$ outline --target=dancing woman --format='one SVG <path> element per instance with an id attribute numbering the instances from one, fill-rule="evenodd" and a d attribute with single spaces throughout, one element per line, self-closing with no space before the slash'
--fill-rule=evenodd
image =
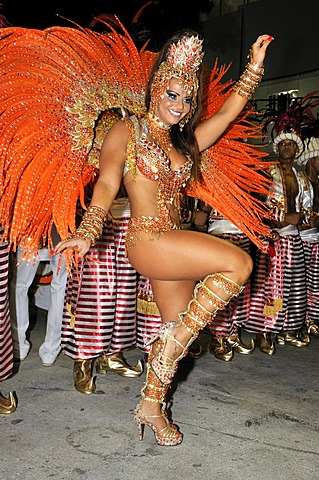
<path id="1" fill-rule="evenodd" d="M 199 153 L 213 145 L 242 111 L 262 77 L 265 52 L 273 38 L 268 35 L 261 35 L 251 47 L 250 60 L 243 75 L 217 113 L 200 124 L 202 41 L 194 32 L 184 32 L 172 38 L 159 53 L 151 73 L 146 93 L 147 114 L 143 117 L 131 116 L 116 123 L 106 135 L 100 155 L 100 174 L 95 187 L 91 203 L 80 226 L 71 238 L 58 244 L 55 250 L 56 254 L 72 247 L 81 259 L 100 235 L 105 218 L 118 191 L 122 178 L 130 200 L 131 208 L 131 219 L 126 238 L 126 248 L 129 261 L 138 272 L 150 278 L 153 291 L 162 319 L 163 325 L 154 341 L 149 355 L 146 382 L 142 391 L 142 400 L 134 412 L 142 440 L 144 426 L 149 425 L 154 432 L 158 445 L 176 445 L 182 442 L 183 437 L 175 425 L 169 423 L 165 409 L 165 397 L 177 368 L 179 360 L 185 356 L 188 348 L 203 327 L 210 322 L 217 310 L 223 309 L 230 299 L 240 293 L 252 270 L 252 261 L 249 255 L 234 245 L 209 235 L 180 229 L 179 206 L 180 190 L 190 182 L 199 180 Z"/>

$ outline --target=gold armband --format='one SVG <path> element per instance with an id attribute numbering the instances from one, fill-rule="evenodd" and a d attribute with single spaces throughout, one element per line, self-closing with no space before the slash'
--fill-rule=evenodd
<path id="1" fill-rule="evenodd" d="M 254 92 L 258 85 L 261 80 L 264 73 L 264 67 L 259 67 L 255 64 L 249 62 L 247 65 L 245 70 L 233 88 L 233 90 L 243 97 L 247 99 L 251 99 Z"/>
<path id="2" fill-rule="evenodd" d="M 85 213 L 78 229 L 72 234 L 72 238 L 79 237 L 91 240 L 91 246 L 95 244 L 97 239 L 101 236 L 103 228 L 104 223 L 107 217 L 107 213 L 101 207 L 95 206 L 90 206 Z"/>

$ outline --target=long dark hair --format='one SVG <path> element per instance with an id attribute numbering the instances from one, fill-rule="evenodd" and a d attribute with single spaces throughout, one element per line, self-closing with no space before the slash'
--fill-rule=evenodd
<path id="1" fill-rule="evenodd" d="M 172 142 L 177 151 L 190 157 L 193 162 L 192 175 L 196 181 L 200 178 L 199 163 L 199 156 L 200 154 L 196 138 L 194 132 L 196 127 L 200 120 L 202 112 L 202 66 L 195 72 L 199 80 L 199 86 L 196 97 L 197 105 L 193 115 L 190 119 L 184 126 L 183 130 L 181 131 L 178 124 L 172 126 L 170 133 Z M 168 51 L 171 45 L 178 42 L 182 38 L 186 36 L 200 36 L 197 32 L 190 30 L 183 30 L 178 32 L 165 43 L 157 57 L 150 74 L 145 97 L 146 107 L 149 111 L 151 99 L 151 88 L 154 76 L 156 73 L 161 63 L 166 59 Z"/>

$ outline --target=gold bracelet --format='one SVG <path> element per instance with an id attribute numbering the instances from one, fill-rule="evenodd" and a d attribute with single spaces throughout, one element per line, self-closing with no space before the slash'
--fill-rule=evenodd
<path id="1" fill-rule="evenodd" d="M 251 99 L 254 92 L 262 78 L 262 76 L 264 73 L 264 67 L 258 67 L 256 64 L 248 63 L 242 75 L 233 88 L 233 90 L 243 97 L 247 99 Z"/>
<path id="2" fill-rule="evenodd" d="M 262 76 L 263 76 L 264 72 L 264 68 L 263 66 L 259 67 L 257 64 L 249 62 L 246 66 L 246 67 L 250 72 L 251 74 L 257 76 L 255 77 Z"/>
<path id="3" fill-rule="evenodd" d="M 78 237 L 91 240 L 91 246 L 95 245 L 97 239 L 101 236 L 103 228 L 104 223 L 107 217 L 105 210 L 100 207 L 92 205 L 94 206 L 90 206 L 83 216 L 83 218 L 77 230 L 73 233 L 71 238 Z"/>

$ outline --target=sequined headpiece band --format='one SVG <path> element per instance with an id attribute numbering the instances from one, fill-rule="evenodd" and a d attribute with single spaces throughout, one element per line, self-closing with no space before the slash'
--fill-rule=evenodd
<path id="1" fill-rule="evenodd" d="M 202 47 L 203 41 L 198 38 L 198 36 L 191 36 L 189 37 L 185 36 L 180 40 L 176 43 L 171 45 L 168 51 L 166 61 L 172 69 L 177 70 L 180 72 L 189 73 L 196 73 L 202 61 L 204 53 L 203 54 Z"/>
<path id="2" fill-rule="evenodd" d="M 173 43 L 169 48 L 166 58 L 160 65 L 154 76 L 151 88 L 151 98 L 150 111 L 154 113 L 156 106 L 165 90 L 169 85 L 171 78 L 177 78 L 180 82 L 184 90 L 187 94 L 192 95 L 192 102 L 190 111 L 186 117 L 182 120 L 183 124 L 187 123 L 195 111 L 197 104 L 196 97 L 199 84 L 196 73 L 200 66 L 204 55 L 202 48 L 203 41 L 196 36 L 183 36 L 177 43 Z"/>

